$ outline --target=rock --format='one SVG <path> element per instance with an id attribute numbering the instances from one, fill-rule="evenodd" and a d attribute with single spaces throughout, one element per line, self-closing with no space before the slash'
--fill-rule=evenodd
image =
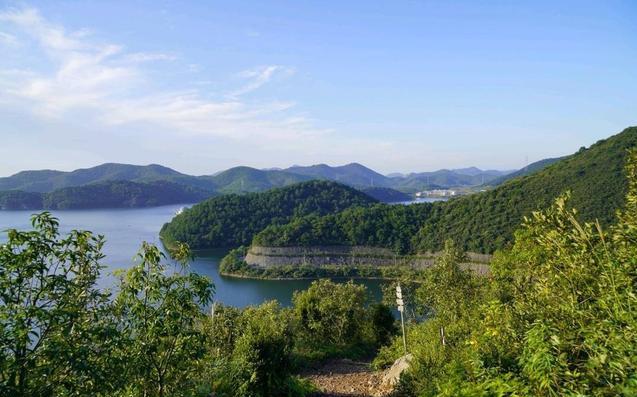
<path id="1" fill-rule="evenodd" d="M 410 363 L 413 358 L 413 354 L 408 354 L 403 356 L 396 360 L 392 366 L 388 369 L 383 377 L 382 385 L 386 386 L 393 386 L 397 384 L 399 380 L 402 373 L 410 367 Z"/>

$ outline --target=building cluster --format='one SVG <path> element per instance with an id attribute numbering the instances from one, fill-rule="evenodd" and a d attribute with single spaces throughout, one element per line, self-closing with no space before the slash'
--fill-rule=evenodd
<path id="1" fill-rule="evenodd" d="M 416 193 L 416 197 L 452 197 L 458 195 L 458 193 L 456 190 L 446 189 L 433 189 L 435 190 L 430 190 L 419 192 Z"/>

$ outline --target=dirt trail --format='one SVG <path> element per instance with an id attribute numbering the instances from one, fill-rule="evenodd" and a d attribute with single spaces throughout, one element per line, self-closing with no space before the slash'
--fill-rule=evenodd
<path id="1" fill-rule="evenodd" d="M 339 360 L 331 360 L 315 368 L 307 370 L 302 376 L 308 379 L 318 388 L 319 392 L 313 394 L 313 397 L 382 397 L 389 395 L 389 391 L 388 387 L 382 385 L 383 372 L 372 371 L 367 362 L 357 362 L 345 359 Z"/>

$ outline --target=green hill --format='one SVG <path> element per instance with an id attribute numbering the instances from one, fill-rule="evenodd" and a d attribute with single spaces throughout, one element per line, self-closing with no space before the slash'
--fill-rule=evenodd
<path id="1" fill-rule="evenodd" d="M 0 210 L 38 210 L 43 209 L 43 194 L 36 192 L 27 192 L 15 190 L 6 191 L 0 192 Z"/>
<path id="2" fill-rule="evenodd" d="M 565 158 L 566 157 L 560 157 L 556 158 L 549 158 L 545 159 L 532 163 L 525 167 L 521 169 L 511 173 L 504 175 L 498 177 L 484 184 L 486 185 L 491 186 L 498 186 L 505 182 L 515 178 L 530 175 L 539 171 L 556 162 Z"/>
<path id="3" fill-rule="evenodd" d="M 202 177 L 211 181 L 220 193 L 234 193 L 257 192 L 266 190 L 277 187 L 281 187 L 309 180 L 313 178 L 307 176 L 299 175 L 279 170 L 260 170 L 248 167 L 241 166 L 232 168 L 210 177 Z"/>
<path id="4" fill-rule="evenodd" d="M 498 178 L 502 177 L 504 172 L 488 170 L 484 171 L 472 167 L 467 169 L 453 170 L 448 170 L 444 169 L 431 172 L 413 173 L 401 178 L 392 178 L 392 187 L 403 192 L 412 193 L 425 190 L 441 188 L 462 187 L 471 187 L 481 185 Z"/>
<path id="5" fill-rule="evenodd" d="M 57 189 L 110 181 L 153 182 L 160 181 L 173 182 L 210 191 L 214 190 L 215 186 L 213 182 L 204 178 L 183 174 L 164 166 L 153 164 L 144 166 L 112 163 L 106 163 L 99 166 L 67 172 L 50 170 L 30 171 L 24 171 L 8 177 L 0 178 L 0 191 L 11 190 L 18 190 L 34 192 L 51 192 Z"/>
<path id="6" fill-rule="evenodd" d="M 504 246 L 512 241 L 513 233 L 524 217 L 535 210 L 548 207 L 556 197 L 567 191 L 571 192 L 571 205 L 579 210 L 578 216 L 584 220 L 598 219 L 602 225 L 611 223 L 614 219 L 615 210 L 622 207 L 627 187 L 624 171 L 628 148 L 637 147 L 637 127 L 630 127 L 619 134 L 598 142 L 587 149 L 581 149 L 575 154 L 558 161 L 534 174 L 513 179 L 490 191 L 458 198 L 446 202 L 414 204 L 423 208 L 414 211 L 418 216 L 405 217 L 402 209 L 389 206 L 382 210 L 376 208 L 347 210 L 342 213 L 320 218 L 314 217 L 281 226 L 271 227 L 258 234 L 254 240 L 263 245 L 308 245 L 334 243 L 341 238 L 345 244 L 363 244 L 370 241 L 369 232 L 386 237 L 378 239 L 378 245 L 406 252 L 436 251 L 442 248 L 446 239 L 454 239 L 466 250 L 489 253 Z M 415 224 L 419 232 L 408 235 L 398 231 L 404 229 L 413 230 Z M 371 231 L 366 225 L 371 223 L 377 225 Z"/>
<path id="7" fill-rule="evenodd" d="M 54 209 L 83 209 L 106 208 L 133 208 L 185 203 L 194 203 L 210 197 L 212 193 L 208 191 L 175 183 L 163 181 L 144 183 L 125 181 L 108 181 L 93 184 L 57 189 L 49 193 L 27 192 L 15 190 L 0 192 L 0 209 L 7 210 L 15 210 L 24 209 L 31 210 Z"/>
<path id="8" fill-rule="evenodd" d="M 413 199 L 413 197 L 407 194 L 397 190 L 389 188 L 383 187 L 370 187 L 368 188 L 362 188 L 361 191 L 366 194 L 381 202 L 388 203 L 392 203 L 403 202 L 408 201 Z"/>
<path id="9" fill-rule="evenodd" d="M 251 243 L 254 234 L 271 224 L 287 223 L 292 217 L 311 215 L 324 215 L 341 211 L 352 206 L 362 206 L 376 203 L 374 199 L 354 189 L 337 183 L 325 181 L 309 181 L 282 188 L 274 189 L 265 192 L 240 195 L 233 194 L 216 197 L 198 204 L 178 215 L 170 222 L 163 226 L 160 234 L 164 242 L 169 245 L 174 241 L 186 242 L 193 248 L 198 249 L 220 247 L 234 247 Z"/>
<path id="10" fill-rule="evenodd" d="M 303 175 L 316 179 L 321 179 L 330 180 L 356 187 L 368 187 L 372 186 L 389 187 L 392 183 L 390 179 L 385 176 L 374 171 L 358 163 L 351 163 L 347 165 L 332 167 L 325 164 L 321 164 L 310 166 L 294 166 L 287 169 L 285 171 L 296 174 Z"/>

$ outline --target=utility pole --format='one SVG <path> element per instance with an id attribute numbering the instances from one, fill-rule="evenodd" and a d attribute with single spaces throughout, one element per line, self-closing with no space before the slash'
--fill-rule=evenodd
<path id="1" fill-rule="evenodd" d="M 401 319 L 401 323 L 403 342 L 405 355 L 407 355 L 407 350 L 405 330 L 404 322 L 404 318 L 403 314 L 404 310 L 404 302 L 402 296 L 402 291 L 399 283 L 396 287 L 396 297 L 397 297 L 396 301 L 398 309 L 400 313 Z"/>

